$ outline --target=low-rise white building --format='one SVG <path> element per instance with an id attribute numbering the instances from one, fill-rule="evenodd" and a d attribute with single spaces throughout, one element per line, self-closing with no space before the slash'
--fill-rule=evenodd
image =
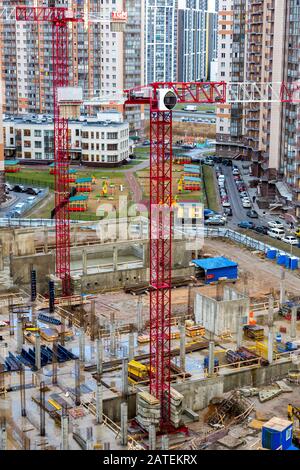
<path id="1" fill-rule="evenodd" d="M 121 164 L 129 158 L 129 124 L 123 121 L 123 115 L 115 110 L 98 114 L 96 118 L 90 118 L 82 117 L 78 120 L 69 120 L 69 147 L 71 160 L 81 162 L 86 165 L 95 166 L 115 166 Z M 46 163 L 54 160 L 53 135 L 53 118 L 45 115 L 26 115 L 22 116 L 6 116 L 3 121 L 4 140 L 5 158 L 17 158 L 23 163 Z"/>

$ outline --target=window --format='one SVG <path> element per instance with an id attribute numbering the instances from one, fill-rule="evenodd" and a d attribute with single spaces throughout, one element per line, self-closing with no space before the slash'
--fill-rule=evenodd
<path id="1" fill-rule="evenodd" d="M 107 139 L 112 140 L 116 140 L 118 137 L 118 133 L 116 132 L 108 132 L 107 135 Z"/>
<path id="2" fill-rule="evenodd" d="M 35 148 L 42 148 L 42 142 L 40 141 L 35 141 L 34 144 Z"/>
<path id="3" fill-rule="evenodd" d="M 34 130 L 34 137 L 41 137 L 41 130 Z"/>
<path id="4" fill-rule="evenodd" d="M 27 159 L 31 158 L 31 152 L 25 152 L 24 154 L 24 158 Z"/>
<path id="5" fill-rule="evenodd" d="M 24 136 L 29 137 L 27 136 L 31 136 L 31 131 L 28 129 L 24 129 Z"/>
<path id="6" fill-rule="evenodd" d="M 42 158 L 42 153 L 38 152 L 36 152 L 35 155 L 35 159 L 37 160 L 41 160 Z"/>

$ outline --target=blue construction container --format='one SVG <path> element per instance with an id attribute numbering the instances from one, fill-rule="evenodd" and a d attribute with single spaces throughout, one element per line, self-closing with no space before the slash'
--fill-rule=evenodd
<path id="1" fill-rule="evenodd" d="M 266 423 L 265 423 L 262 429 L 262 444 L 263 448 L 271 450 L 285 450 L 289 449 L 292 445 L 292 441 L 293 431 L 291 422 L 280 418 L 275 417 Z"/>
<path id="2" fill-rule="evenodd" d="M 277 255 L 277 250 L 272 248 L 269 248 L 266 253 L 267 260 L 268 259 L 275 260 Z"/>
<path id="3" fill-rule="evenodd" d="M 286 261 L 288 257 L 286 254 L 280 253 L 279 253 L 277 257 L 277 264 L 283 266 L 287 265 L 286 264 Z"/>
<path id="4" fill-rule="evenodd" d="M 290 269 L 293 270 L 297 270 L 299 265 L 299 259 L 295 257 L 291 257 L 290 260 Z"/>
<path id="5" fill-rule="evenodd" d="M 224 278 L 234 280 L 238 279 L 238 264 L 224 257 L 214 257 L 216 258 L 211 258 L 192 260 L 192 262 L 196 267 L 197 272 L 200 276 L 204 275 L 206 285 L 207 284 L 218 281 L 220 278 Z"/>

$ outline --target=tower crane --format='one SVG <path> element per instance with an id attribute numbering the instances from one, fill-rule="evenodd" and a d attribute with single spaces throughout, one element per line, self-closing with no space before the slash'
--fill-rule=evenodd
<path id="1" fill-rule="evenodd" d="M 34 22 L 46 22 L 52 24 L 52 46 L 53 68 L 54 130 L 55 196 L 55 207 L 52 213 L 55 218 L 56 238 L 56 276 L 62 280 L 62 292 L 63 296 L 71 295 L 70 274 L 70 223 L 69 206 L 70 188 L 68 176 L 69 168 L 68 117 L 76 117 L 80 112 L 80 105 L 82 101 L 82 92 L 80 88 L 68 87 L 68 64 L 69 60 L 68 49 L 68 25 L 85 21 L 83 17 L 75 11 L 66 7 L 48 7 L 19 6 L 1 11 L 1 16 L 11 19 L 11 14 L 15 12 L 15 21 Z M 112 11 L 111 17 L 100 15 L 94 15 L 92 21 L 102 23 L 113 22 L 116 32 L 122 31 L 122 26 L 127 22 L 127 15 Z"/>

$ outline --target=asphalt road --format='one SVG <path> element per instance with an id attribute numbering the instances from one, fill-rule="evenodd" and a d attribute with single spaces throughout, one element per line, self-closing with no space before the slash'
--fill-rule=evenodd
<path id="1" fill-rule="evenodd" d="M 232 168 L 230 167 L 222 166 L 222 171 L 225 176 L 225 182 L 229 200 L 231 204 L 233 215 L 232 217 L 228 218 L 228 225 L 233 228 L 236 228 L 238 223 L 242 221 L 248 220 L 254 222 L 255 225 L 264 225 L 263 221 L 259 219 L 261 218 L 256 219 L 252 219 L 247 216 L 248 209 L 243 208 L 240 196 L 236 186 L 235 181 L 232 174 Z"/>

